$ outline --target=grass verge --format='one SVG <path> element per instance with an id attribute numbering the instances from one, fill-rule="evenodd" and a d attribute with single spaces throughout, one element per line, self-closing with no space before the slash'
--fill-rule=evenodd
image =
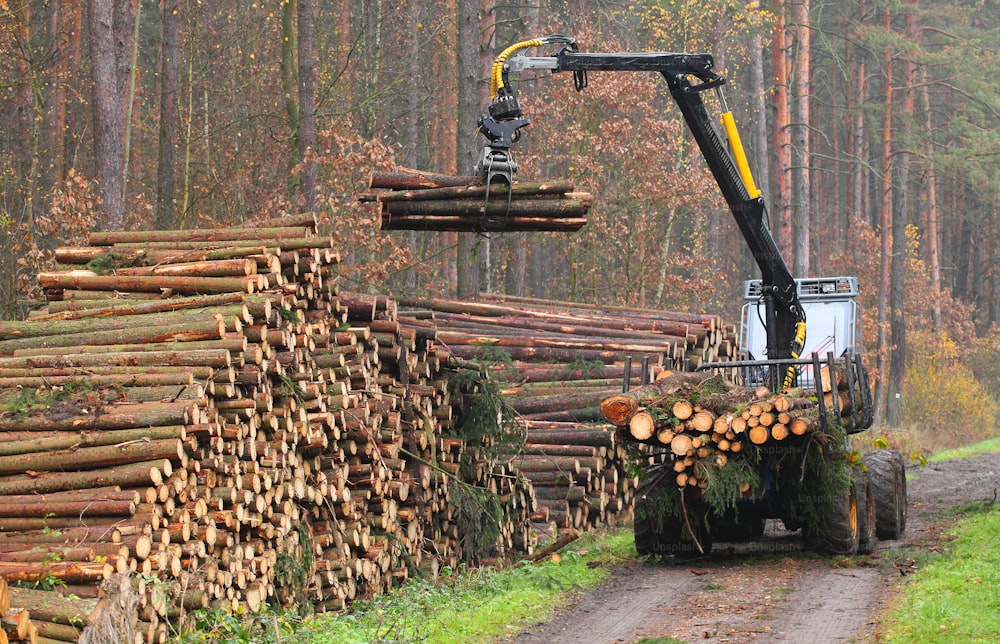
<path id="1" fill-rule="evenodd" d="M 960 458 L 967 458 L 986 453 L 1000 453 L 1000 437 L 995 437 L 975 444 L 941 451 L 933 453 L 928 459 L 928 461 L 936 462 Z"/>
<path id="2" fill-rule="evenodd" d="M 928 558 L 895 600 L 880 630 L 884 641 L 900 643 L 949 642 L 1000 642 L 1000 597 L 996 594 L 1000 583 L 1000 509 L 990 504 L 982 504 L 983 512 L 960 520 L 949 532 L 955 539 L 947 545 L 946 553 Z"/>
<path id="3" fill-rule="evenodd" d="M 412 581 L 398 591 L 371 601 L 352 605 L 348 612 L 333 618 L 318 617 L 298 634 L 297 641 L 306 644 L 430 641 L 443 644 L 493 640 L 509 635 L 552 614 L 556 607 L 564 605 L 568 594 L 590 587 L 607 577 L 613 563 L 636 556 L 631 531 L 617 531 L 603 535 L 585 535 L 562 552 L 558 559 L 504 569 L 487 567 L 461 570 L 445 582 Z"/>
<path id="4" fill-rule="evenodd" d="M 227 616 L 218 612 L 207 613 L 199 618 L 193 628 L 175 638 L 174 642 L 189 644 L 257 644 L 294 642 L 298 644 L 339 644 L 431 642 L 443 644 L 492 641 L 509 636 L 552 615 L 558 607 L 566 606 L 567 596 L 590 587 L 607 578 L 616 562 L 635 559 L 634 539 L 630 529 L 609 532 L 585 534 L 564 549 L 557 558 L 500 569 L 493 567 L 469 568 L 442 572 L 442 580 L 435 582 L 413 579 L 397 589 L 368 601 L 354 602 L 343 613 L 302 619 L 287 612 L 263 612 L 258 615 Z"/>

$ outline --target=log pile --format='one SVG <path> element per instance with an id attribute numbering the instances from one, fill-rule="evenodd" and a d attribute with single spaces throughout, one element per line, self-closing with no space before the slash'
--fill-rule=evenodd
<path id="1" fill-rule="evenodd" d="M 735 459 L 749 459 L 756 463 L 762 454 L 781 444 L 801 448 L 814 433 L 824 428 L 816 392 L 791 389 L 775 394 L 763 387 L 751 388 L 736 386 L 720 375 L 708 373 L 674 373 L 663 371 L 654 382 L 627 393 L 607 397 L 601 403 L 601 415 L 617 429 L 617 433 L 623 440 L 649 448 L 651 453 L 672 464 L 677 488 L 696 487 L 704 491 L 712 483 L 713 473 L 728 466 Z M 746 492 L 750 485 L 744 482 L 740 491 Z M 824 382 L 821 387 L 832 390 L 829 382 Z M 840 398 L 850 398 L 844 391 Z"/>
<path id="2" fill-rule="evenodd" d="M 387 298 L 343 291 L 336 282 L 338 255 L 309 215 L 255 223 L 253 227 L 210 230 L 93 233 L 88 246 L 57 248 L 58 270 L 38 275 L 49 302 L 23 322 L 0 322 L 0 544 L 0 579 L 59 589 L 26 599 L 26 606 L 57 605 L 74 619 L 30 611 L 44 637 L 72 640 L 90 623 L 134 631 L 135 641 L 160 641 L 183 612 L 207 606 L 256 611 L 265 601 L 287 606 L 307 599 L 318 610 L 338 610 L 354 599 L 376 595 L 402 582 L 415 569 L 434 574 L 439 567 L 516 550 L 531 553 L 540 525 L 581 528 L 627 520 L 636 483 L 623 442 L 609 424 L 598 422 L 599 402 L 621 388 L 627 358 L 645 362 L 646 374 L 632 368 L 630 383 L 635 388 L 667 367 L 726 356 L 727 329 L 713 316 L 667 316 L 529 300 L 476 304 Z M 493 381 L 519 416 L 515 451 L 496 450 L 492 438 L 465 433 L 466 411 L 477 390 L 452 387 L 464 373 Z M 492 343 L 515 358 L 482 371 L 482 347 Z M 109 611 L 109 586 L 134 593 L 131 608 Z M 467 515 L 487 497 L 495 502 L 488 517 Z"/>
<path id="3" fill-rule="evenodd" d="M 436 341 L 433 327 L 401 325 L 393 299 L 342 292 L 335 282 L 337 256 L 310 216 L 262 223 L 247 229 L 93 233 L 90 246 L 57 249 L 61 270 L 38 275 L 50 302 L 24 322 L 0 322 L 0 453 L 0 578 L 38 584 L 56 580 L 82 600 L 97 600 L 106 582 L 139 572 L 135 629 L 141 641 L 162 641 L 167 623 L 185 610 L 211 605 L 255 611 L 267 600 L 286 606 L 307 599 L 319 610 L 337 610 L 353 599 L 380 593 L 406 579 L 412 566 L 429 572 L 480 554 L 470 550 L 470 517 L 463 521 L 453 500 L 460 490 L 486 491 L 501 501 L 492 552 L 518 547 L 530 552 L 534 537 L 528 520 L 535 507 L 530 482 L 514 478 L 477 443 L 469 444 L 454 432 L 454 410 L 462 405 L 447 388 L 450 375 L 465 367 Z"/>
<path id="4" fill-rule="evenodd" d="M 400 298 L 402 320 L 433 317 L 440 339 L 453 355 L 468 359 L 493 359 L 490 371 L 517 417 L 517 422 L 526 439 L 524 448 L 511 462 L 514 469 L 532 482 L 539 507 L 534 520 L 554 523 L 559 527 L 581 529 L 629 521 L 636 484 L 633 459 L 622 440 L 600 416 L 600 401 L 622 390 L 627 361 L 631 360 L 630 385 L 635 388 L 669 366 L 688 365 L 693 361 L 728 359 L 728 329 L 717 317 L 623 308 L 609 309 L 572 303 L 503 296 L 484 296 L 491 301 L 481 303 L 438 299 Z"/>
<path id="5" fill-rule="evenodd" d="M 531 183 L 515 183 L 512 187 L 501 181 L 484 187 L 478 177 L 441 175 L 402 169 L 396 172 L 377 172 L 372 175 L 369 186 L 370 191 L 360 196 L 361 201 L 380 203 L 381 212 L 381 229 L 386 230 L 415 230 L 492 232 L 515 231 L 547 231 L 570 232 L 578 230 L 587 223 L 587 214 L 593 201 L 592 194 L 576 191 L 572 184 L 565 182 Z"/>

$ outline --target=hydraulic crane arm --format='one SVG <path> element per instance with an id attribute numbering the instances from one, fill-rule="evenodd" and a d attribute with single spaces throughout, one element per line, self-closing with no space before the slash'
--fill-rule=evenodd
<path id="1" fill-rule="evenodd" d="M 714 71 L 714 60 L 710 54 L 664 53 L 584 53 L 577 51 L 575 41 L 562 35 L 520 42 L 506 49 L 494 62 L 491 77 L 491 104 L 480 120 L 480 131 L 489 140 L 477 170 L 487 183 L 499 177 L 511 183 L 516 167 L 509 149 L 519 137 L 519 130 L 530 123 L 523 115 L 514 89 L 508 81 L 508 72 L 529 69 L 547 69 L 553 72 L 572 72 L 578 91 L 587 86 L 587 72 L 608 71 L 653 71 L 662 75 L 702 153 L 762 274 L 769 358 L 797 358 L 805 341 L 805 319 L 796 284 L 767 226 L 765 204 L 755 184 L 736 128 L 721 91 L 726 78 Z M 717 92 L 724 111 L 721 118 L 727 142 L 720 138 L 702 99 L 702 93 L 711 88 Z M 529 57 L 515 54 L 523 48 L 559 43 L 559 49 L 551 56 Z M 790 386 L 793 375 L 791 368 L 783 384 Z"/>

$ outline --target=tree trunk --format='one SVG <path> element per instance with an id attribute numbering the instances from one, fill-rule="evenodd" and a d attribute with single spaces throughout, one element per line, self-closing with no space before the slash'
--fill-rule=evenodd
<path id="1" fill-rule="evenodd" d="M 299 123 L 299 143 L 302 154 L 301 161 L 302 165 L 300 190 L 303 202 L 303 209 L 309 213 L 316 210 L 316 166 L 314 156 L 316 152 L 314 69 L 316 62 L 314 53 L 313 32 L 313 0 L 297 0 L 298 46 L 298 101 Z"/>
<path id="2" fill-rule="evenodd" d="M 98 190 L 102 203 L 101 227 L 107 230 L 120 230 L 124 227 L 125 217 L 124 175 L 125 169 L 125 142 L 128 90 L 133 43 L 132 38 L 136 8 L 134 0 L 88 0 L 88 11 L 90 34 L 91 71 L 93 85 L 94 153 L 97 168 Z"/>
<path id="3" fill-rule="evenodd" d="M 175 187 L 176 151 L 179 140 L 178 135 L 178 88 L 181 57 L 179 31 L 181 19 L 181 0 L 161 0 L 161 33 L 162 43 L 160 57 L 160 98 L 156 209 L 156 227 L 162 229 L 173 228 L 175 220 Z"/>
<path id="4" fill-rule="evenodd" d="M 483 93 L 486 86 L 483 81 L 486 71 L 481 65 L 480 55 L 484 31 L 482 23 L 484 16 L 480 0 L 457 0 L 458 41 L 456 66 L 458 78 L 458 102 L 457 155 L 459 172 L 471 172 L 477 163 L 482 144 L 478 137 L 471 136 L 470 132 L 477 120 L 483 105 Z M 479 261 L 482 257 L 481 240 L 473 233 L 459 233 L 457 253 L 457 298 L 462 299 L 477 299 L 482 286 L 479 270 Z"/>
<path id="5" fill-rule="evenodd" d="M 925 239 L 924 245 L 931 279 L 931 296 L 932 318 L 935 332 L 939 333 L 942 327 L 941 292 L 941 263 L 939 251 L 937 178 L 931 137 L 927 136 L 923 140 L 925 171 L 926 202 Z M 926 68 L 921 73 L 925 81 L 922 85 L 923 108 L 926 114 L 926 132 L 930 133 L 933 127 L 932 112 L 928 87 L 926 80 Z"/>
<path id="6" fill-rule="evenodd" d="M 285 109 L 288 122 L 290 150 L 290 166 L 288 174 L 288 197 L 291 202 L 295 202 L 297 188 L 300 187 L 299 176 L 291 169 L 302 161 L 303 149 L 300 136 L 301 132 L 298 92 L 296 53 L 297 49 L 295 23 L 296 3 L 288 0 L 281 4 L 281 75 Z"/>
<path id="7" fill-rule="evenodd" d="M 775 18 L 772 41 L 773 117 L 774 162 L 772 169 L 772 182 L 774 210 L 777 214 L 775 235 L 778 247 L 785 250 L 793 248 L 792 230 L 790 173 L 791 169 L 791 138 L 788 88 L 789 90 L 787 37 L 785 19 L 785 9 L 783 0 L 773 0 L 772 5 Z"/>
<path id="8" fill-rule="evenodd" d="M 810 276 L 810 203 L 811 199 L 810 106 L 811 87 L 810 82 L 811 54 L 809 0 L 796 0 L 793 4 L 794 26 L 796 47 L 793 66 L 795 94 L 792 150 L 794 220 L 793 245 L 795 275 Z"/>
<path id="9" fill-rule="evenodd" d="M 897 160 L 898 164 L 897 180 L 898 192 L 892 225 L 892 255 L 890 273 L 891 292 L 890 297 L 892 349 L 890 355 L 888 397 L 886 420 L 889 427 L 899 427 L 902 421 L 903 388 L 906 354 L 905 303 L 907 250 L 908 241 L 906 230 L 910 216 L 909 182 L 910 160 L 910 151 L 913 147 L 913 121 L 915 114 L 916 66 L 911 57 L 907 57 L 903 67 L 904 82 L 905 86 L 899 132 L 901 147 Z M 906 17 L 906 36 L 912 43 L 917 40 L 919 27 L 912 0 L 908 4 L 910 11 Z"/>
<path id="10" fill-rule="evenodd" d="M 885 48 L 885 102 L 883 106 L 882 159 L 882 201 L 880 211 L 880 272 L 878 318 L 878 338 L 876 352 L 877 366 L 873 401 L 876 425 L 881 424 L 885 418 L 886 388 L 888 380 L 889 325 L 888 321 L 889 313 L 888 309 L 891 292 L 890 266 L 891 262 L 892 212 L 892 131 L 893 89 L 892 85 L 893 79 L 892 69 L 893 57 L 891 45 L 887 44 Z M 886 10 L 884 17 L 886 31 L 891 33 L 891 14 Z"/>

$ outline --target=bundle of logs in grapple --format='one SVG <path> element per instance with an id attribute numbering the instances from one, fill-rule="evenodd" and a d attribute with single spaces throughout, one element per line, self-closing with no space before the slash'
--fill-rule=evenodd
<path id="1" fill-rule="evenodd" d="M 721 375 L 709 373 L 674 373 L 663 371 L 655 382 L 627 393 L 608 397 L 601 402 L 601 414 L 618 429 L 618 433 L 624 440 L 649 447 L 663 459 L 673 462 L 677 487 L 696 486 L 705 489 L 709 484 L 709 472 L 716 468 L 725 467 L 731 459 L 759 447 L 781 443 L 790 445 L 820 429 L 831 429 L 823 423 L 816 391 L 797 388 L 774 394 L 765 387 L 748 388 L 734 385 Z M 824 408 L 831 410 L 829 423 L 839 423 L 841 416 L 850 413 L 848 393 L 843 382 L 832 383 L 827 367 L 823 367 L 820 380 L 820 389 L 825 401 Z M 833 401 L 839 401 L 839 409 L 833 414 Z M 839 396 L 834 393 L 836 387 L 841 387 Z"/>
<path id="2" fill-rule="evenodd" d="M 450 355 L 425 325 L 402 325 L 391 298 L 346 293 L 336 285 L 337 256 L 310 214 L 230 229 L 92 233 L 89 246 L 56 249 L 61 270 L 37 275 L 50 301 L 24 322 L 0 322 L 0 579 L 62 589 L 67 596 L 33 600 L 59 606 L 45 632 L 73 642 L 84 628 L 107 628 L 126 640 L 162 641 L 167 623 L 185 610 L 207 606 L 258 610 L 265 601 L 287 606 L 309 599 L 318 610 L 338 610 L 353 598 L 372 596 L 399 583 L 415 569 L 433 572 L 441 565 L 516 549 L 530 552 L 534 537 L 528 518 L 534 508 L 531 486 L 488 455 L 482 442 L 465 441 L 454 425 L 462 403 L 448 389 L 450 376 L 478 368 Z M 487 518 L 467 514 L 479 504 L 455 496 L 487 493 L 500 502 Z M 133 583 L 115 585 L 135 601 L 117 600 L 113 611 L 102 587 L 123 578 Z M 471 552 L 475 540 L 484 551 Z"/>
<path id="3" fill-rule="evenodd" d="M 636 485 L 634 462 L 611 426 L 601 420 L 599 402 L 621 390 L 628 367 L 630 387 L 643 385 L 666 367 L 684 366 L 694 362 L 729 358 L 731 330 L 716 316 L 593 305 L 529 298 L 485 295 L 485 302 L 400 298 L 400 320 L 406 324 L 413 317 L 433 318 L 438 338 L 454 356 L 489 361 L 491 377 L 501 385 L 501 393 L 517 415 L 517 423 L 527 440 L 522 452 L 510 461 L 513 469 L 532 481 L 538 505 L 536 520 L 550 520 L 563 527 L 587 528 L 593 525 L 619 523 L 629 520 Z"/>
<path id="4" fill-rule="evenodd" d="M 381 208 L 382 230 L 474 231 L 479 232 L 527 231 L 551 231 L 570 232 L 578 230 L 587 223 L 587 214 L 594 198 L 589 193 L 577 191 L 572 184 L 564 181 L 529 183 L 495 181 L 488 186 L 483 185 L 479 177 L 444 175 L 401 169 L 394 172 L 377 172 L 372 175 L 369 186 L 371 191 L 361 196 L 361 201 L 377 201 Z"/>

